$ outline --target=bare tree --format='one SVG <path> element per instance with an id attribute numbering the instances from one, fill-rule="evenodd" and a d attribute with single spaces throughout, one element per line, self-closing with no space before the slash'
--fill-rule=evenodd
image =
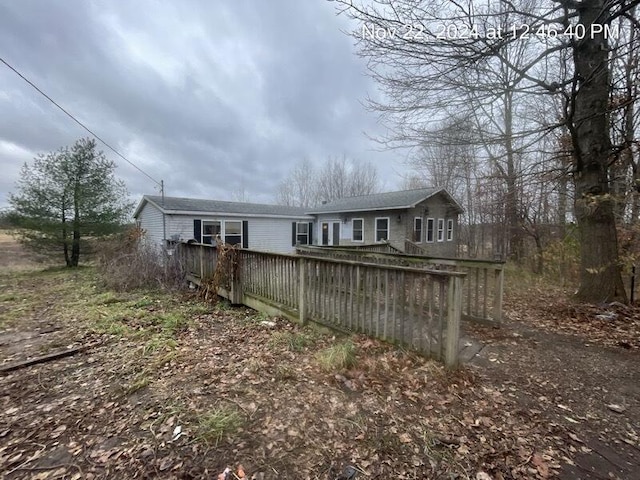
<path id="1" fill-rule="evenodd" d="M 348 190 L 349 196 L 366 195 L 375 193 L 380 189 L 377 169 L 369 162 L 363 162 L 359 160 L 351 160 L 349 176 L 349 186 Z"/>
<path id="2" fill-rule="evenodd" d="M 279 184 L 276 200 L 279 204 L 283 205 L 309 207 L 314 205 L 318 202 L 317 191 L 317 173 L 309 159 L 305 158 L 295 166 L 288 176 Z"/>
<path id="3" fill-rule="evenodd" d="M 277 203 L 285 205 L 293 205 L 307 207 L 312 206 L 322 201 L 328 201 L 351 196 L 364 195 L 376 192 L 379 188 L 377 170 L 371 163 L 348 159 L 344 154 L 341 158 L 331 157 L 326 160 L 320 169 L 316 170 L 309 159 L 305 159 L 294 167 L 290 174 L 280 183 L 276 198 Z"/>
<path id="4" fill-rule="evenodd" d="M 443 121 L 434 133 L 426 137 L 423 143 L 408 160 L 407 164 L 412 170 L 412 174 L 405 179 L 406 188 L 418 188 L 428 186 L 444 187 L 456 198 L 460 200 L 465 210 L 460 219 L 462 227 L 461 234 L 461 242 L 467 255 L 478 256 L 479 240 L 476 236 L 479 230 L 476 226 L 478 222 L 478 202 L 485 197 L 479 197 L 477 187 L 485 175 L 482 171 L 475 141 L 471 138 L 474 134 L 474 127 L 468 119 L 454 116 Z"/>
<path id="5" fill-rule="evenodd" d="M 521 156 L 512 142 L 540 132 L 528 131 L 514 121 L 513 113 L 521 97 L 536 96 L 540 98 L 559 96 L 565 112 L 557 126 L 566 125 L 571 140 L 576 219 L 579 227 L 581 248 L 581 277 L 577 297 L 587 301 L 626 300 L 618 259 L 618 244 L 615 226 L 614 203 L 611 196 L 610 169 L 615 152 L 609 133 L 609 100 L 611 61 L 608 48 L 612 22 L 625 17 L 636 28 L 631 12 L 639 0 L 561 0 L 545 2 L 506 0 L 467 2 L 421 0 L 375 0 L 366 3 L 338 0 L 345 12 L 358 22 L 353 34 L 360 48 L 360 54 L 368 60 L 370 73 L 382 87 L 389 102 L 370 104 L 382 112 L 384 120 L 393 124 L 395 135 L 390 141 L 418 144 L 442 113 L 454 109 L 469 116 L 478 115 L 478 124 L 483 127 L 497 118 L 496 113 L 501 111 L 501 129 L 480 128 L 491 134 L 484 143 L 491 146 L 493 140 L 505 149 L 503 159 L 512 154 L 514 163 Z M 502 69 L 502 75 L 489 75 L 497 68 Z M 519 48 L 527 42 L 526 51 Z M 508 203 L 518 205 L 511 197 Z M 507 168 L 507 178 L 513 178 Z"/>

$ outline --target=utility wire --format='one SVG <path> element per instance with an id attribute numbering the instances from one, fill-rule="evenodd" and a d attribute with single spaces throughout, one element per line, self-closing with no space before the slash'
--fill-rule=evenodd
<path id="1" fill-rule="evenodd" d="M 0 56 L 0 61 L 4 64 L 42 95 L 57 107 L 75 122 L 97 139 L 108 148 L 125 161 L 141 173 L 150 179 L 164 190 L 163 182 L 156 180 L 143 170 L 125 157 L 108 143 L 77 119 L 48 95 L 11 65 Z"/>

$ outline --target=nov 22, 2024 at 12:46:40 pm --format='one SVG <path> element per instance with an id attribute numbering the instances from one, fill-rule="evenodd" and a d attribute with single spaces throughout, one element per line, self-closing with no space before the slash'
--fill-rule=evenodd
<path id="1" fill-rule="evenodd" d="M 542 40 L 565 39 L 581 40 L 587 38 L 594 38 L 601 35 L 606 39 L 615 39 L 619 37 L 619 25 L 593 24 L 587 26 L 580 24 L 561 26 L 547 24 L 541 25 L 515 24 L 505 27 L 489 27 L 482 30 L 475 25 L 469 25 L 461 23 L 441 23 L 428 33 L 423 25 L 411 25 L 407 24 L 400 27 L 382 27 L 372 24 L 363 24 L 361 28 L 361 38 L 369 40 L 401 39 L 415 41 L 431 40 L 435 39 L 445 41 L 472 39 L 484 39 L 488 40 L 505 39 L 525 39 L 536 38 Z"/>

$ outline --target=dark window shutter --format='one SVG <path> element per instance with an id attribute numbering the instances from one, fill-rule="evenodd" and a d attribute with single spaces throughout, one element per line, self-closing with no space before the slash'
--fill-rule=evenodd
<path id="1" fill-rule="evenodd" d="M 292 222 L 292 246 L 296 246 L 297 240 L 297 224 L 296 222 Z"/>
<path id="2" fill-rule="evenodd" d="M 313 245 L 313 222 L 309 222 L 308 231 L 308 243 L 309 245 Z"/>
<path id="3" fill-rule="evenodd" d="M 248 222 L 249 221 L 246 220 L 242 221 L 242 248 L 248 248 L 249 240 L 248 235 L 249 237 L 248 226 Z"/>
<path id="4" fill-rule="evenodd" d="M 202 223 L 200 219 L 194 219 L 194 238 L 199 244 L 202 240 L 202 234 L 201 236 L 202 230 Z"/>

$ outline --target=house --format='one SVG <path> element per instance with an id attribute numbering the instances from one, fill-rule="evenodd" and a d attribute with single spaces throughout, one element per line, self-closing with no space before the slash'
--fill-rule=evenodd
<path id="1" fill-rule="evenodd" d="M 166 245 L 168 241 L 195 241 L 199 243 L 214 244 L 217 236 L 227 243 L 240 245 L 244 248 L 282 253 L 294 253 L 296 243 L 311 244 L 313 232 L 313 217 L 305 214 L 303 208 L 285 206 L 198 199 L 144 195 L 134 213 L 135 222 L 145 231 L 145 241 L 150 245 L 161 247 Z"/>
<path id="2" fill-rule="evenodd" d="M 424 188 L 343 198 L 309 209 L 286 206 L 144 195 L 134 214 L 135 221 L 145 232 L 145 239 L 149 244 L 160 247 L 171 241 L 192 241 L 213 245 L 217 236 L 226 243 L 240 245 L 244 248 L 281 253 L 295 253 L 295 245 L 353 246 L 387 242 L 401 251 L 408 251 L 407 246 L 418 252 L 435 256 L 455 256 L 457 248 L 458 216 L 464 210 L 444 188 Z"/>
<path id="3" fill-rule="evenodd" d="M 343 198 L 306 210 L 306 214 L 314 216 L 318 234 L 315 245 L 349 246 L 388 242 L 401 251 L 407 251 L 406 245 L 413 243 L 424 254 L 438 256 L 455 256 L 457 248 L 458 216 L 463 210 L 459 203 L 443 188 L 423 188 Z"/>

